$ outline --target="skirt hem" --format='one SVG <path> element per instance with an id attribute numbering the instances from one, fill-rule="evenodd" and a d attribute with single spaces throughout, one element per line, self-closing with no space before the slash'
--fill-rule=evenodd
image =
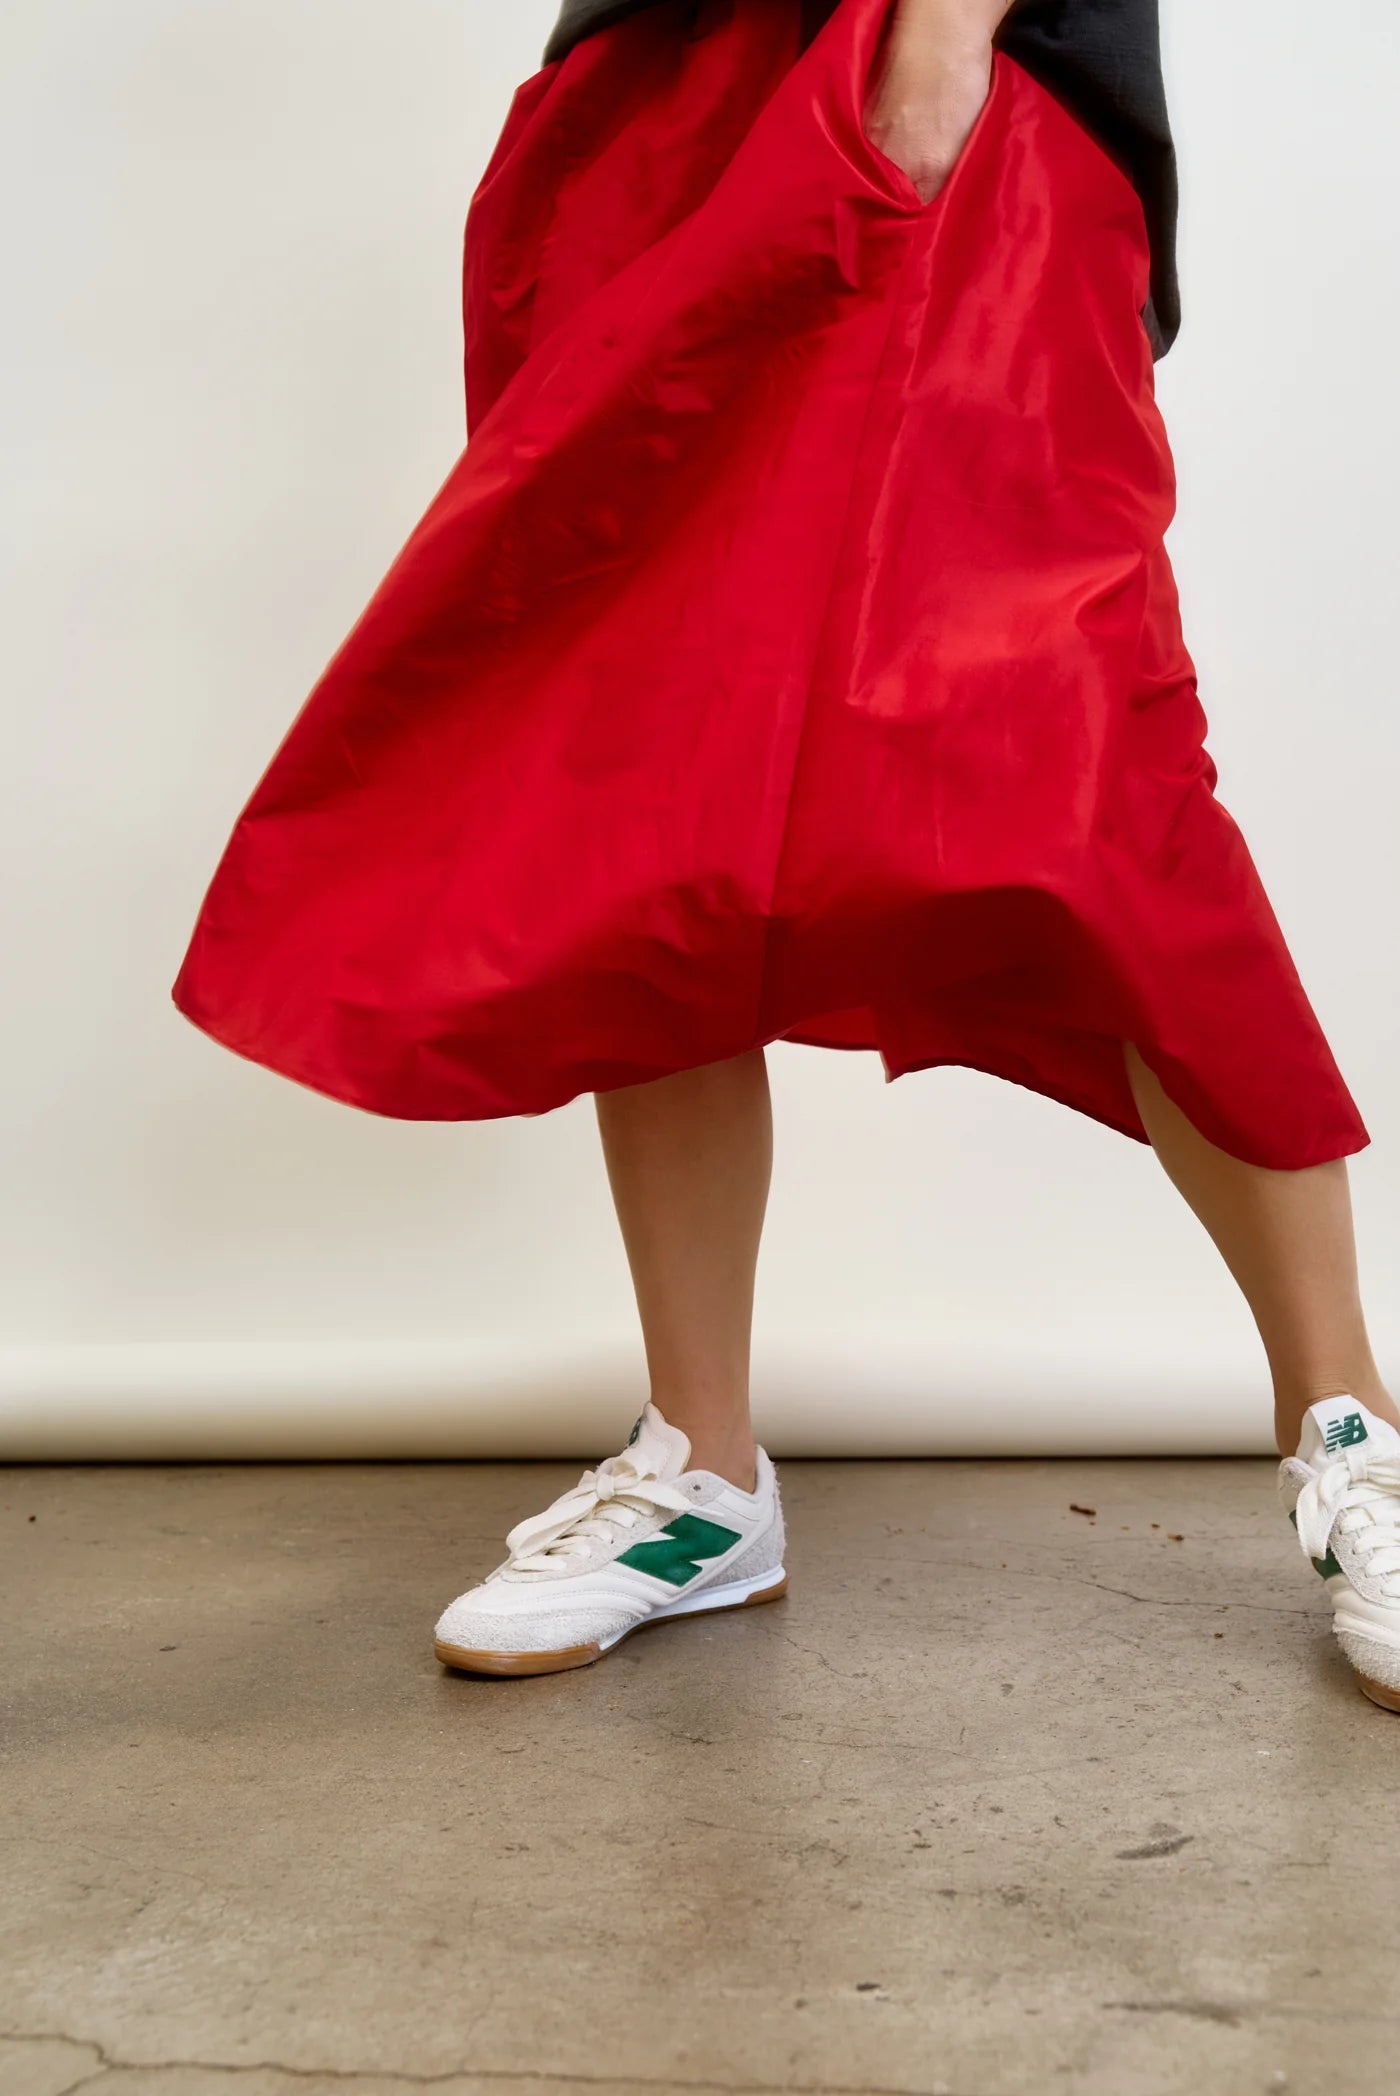
<path id="1" fill-rule="evenodd" d="M 450 1125 L 514 1118 L 541 1118 L 584 1097 L 667 1079 L 703 1064 L 687 1063 L 607 1084 L 581 1085 L 530 1108 L 502 1101 L 498 1106 L 465 1107 L 456 1113 L 414 1111 L 357 1094 L 354 1087 L 329 1078 L 312 1076 L 268 1055 L 266 1043 L 246 1047 L 213 1020 L 199 1016 L 182 1000 L 176 988 L 171 997 L 176 1009 L 197 1031 L 240 1058 L 319 1096 L 382 1119 Z M 1141 1123 L 1115 1114 L 1105 1103 L 963 1053 L 942 1053 L 894 1066 L 878 1047 L 868 1042 L 837 1040 L 806 1032 L 800 1024 L 764 1036 L 733 1052 L 735 1056 L 783 1044 L 831 1052 L 878 1055 L 888 1083 L 938 1068 L 960 1068 L 1010 1084 L 1072 1110 L 1146 1147 L 1151 1141 Z M 1371 1143 L 1369 1132 L 1360 1124 L 1339 1145 L 1325 1144 L 1300 1156 L 1270 1157 L 1251 1155 L 1210 1133 L 1205 1138 L 1241 1162 L 1264 1169 L 1296 1171 L 1355 1155 Z M 1152 1050 L 1138 1043 L 1143 1059 L 1153 1068 Z M 1154 1070 L 1171 1098 L 1170 1082 Z"/>

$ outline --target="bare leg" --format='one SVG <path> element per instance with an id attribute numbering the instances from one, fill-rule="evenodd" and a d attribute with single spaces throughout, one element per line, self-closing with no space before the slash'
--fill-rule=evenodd
<path id="1" fill-rule="evenodd" d="M 1400 1426 L 1400 1417 L 1383 1384 L 1371 1350 L 1360 1299 L 1349 1185 L 1345 1160 L 1296 1171 L 1270 1170 L 1242 1163 L 1208 1142 L 1167 1096 L 1134 1047 L 1126 1047 L 1129 1080 L 1142 1118 L 1163 1168 L 1208 1231 L 1245 1296 L 1260 1332 L 1273 1378 L 1277 1443 L 1281 1452 L 1292 1453 L 1298 1445 L 1303 1414 L 1320 1397 L 1353 1394 L 1374 1413 Z"/>
<path id="2" fill-rule="evenodd" d="M 755 1272 L 771 1174 L 772 1121 L 764 1053 L 756 1052 L 650 1083 L 598 1095 L 596 1103 L 606 1162 L 640 1312 L 653 1400 L 691 1442 L 694 1463 L 751 1491 L 755 1481 L 755 1449 L 749 1415 L 749 1365 Z"/>

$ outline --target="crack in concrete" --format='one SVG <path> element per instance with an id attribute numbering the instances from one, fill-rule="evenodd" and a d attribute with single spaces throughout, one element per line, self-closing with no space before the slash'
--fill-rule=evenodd
<path id="1" fill-rule="evenodd" d="M 1232 2026 L 1247 2020 L 1347 2024 L 1363 2023 L 1387 2028 L 1400 2025 L 1400 2017 L 1383 2010 L 1372 2010 L 1361 2007 L 1331 2008 L 1269 2002 L 1230 2004 L 1187 1998 L 1176 2000 L 1126 2000 L 1105 2002 L 1099 2005 L 1105 2010 L 1151 2015 L 1179 2015 Z"/>
<path id="2" fill-rule="evenodd" d="M 1150 1841 L 1143 1845 L 1116 1852 L 1116 1860 L 1144 1860 L 1168 1856 L 1178 1853 L 1196 1837 L 1187 1834 Z"/>
<path id="3" fill-rule="evenodd" d="M 95 2054 L 99 2064 L 57 2094 L 69 2096 L 108 2077 L 131 2072 L 192 2072 L 238 2076 L 260 2073 L 296 2080 L 325 2080 L 350 2085 L 367 2082 L 422 2088 L 441 2087 L 458 2080 L 496 2081 L 515 2085 L 596 2087 L 692 2093 L 696 2096 L 953 2096 L 944 2084 L 936 2092 L 907 2087 L 816 2083 L 763 2083 L 647 2077 L 617 2074 L 463 2066 L 432 2073 L 397 2070 L 304 2067 L 268 2060 L 240 2063 L 187 2059 L 133 2061 L 119 2058 L 97 2041 L 56 2032 L 7 2031 L 0 2034 L 0 2043 L 69 2045 Z"/>
<path id="4" fill-rule="evenodd" d="M 1183 1999 L 1159 2001 L 1128 2000 L 1103 2003 L 1103 2009 L 1139 2014 L 1160 2015 L 1175 2015 L 1234 2028 L 1239 2026 L 1247 2012 L 1243 2007 L 1200 1999 Z"/>
<path id="5" fill-rule="evenodd" d="M 1085 1586 L 1148 1606 L 1194 1608 L 1204 1612 L 1219 1613 L 1219 1604 L 1213 1600 L 1184 1596 L 1178 1597 L 1148 1596 L 1077 1575 L 1061 1574 L 1043 1576 Z M 1312 1617 L 1318 1612 L 1310 1606 L 1291 1606 L 1236 1600 L 1230 1604 L 1231 1611 L 1250 1611 Z"/>
<path id="6" fill-rule="evenodd" d="M 787 1631 L 775 1629 L 771 1632 L 775 1638 L 803 1656 L 816 1662 L 826 1671 L 838 1679 L 847 1680 L 869 1679 L 868 1670 L 849 1671 L 836 1666 L 820 1648 L 804 1645 Z"/>

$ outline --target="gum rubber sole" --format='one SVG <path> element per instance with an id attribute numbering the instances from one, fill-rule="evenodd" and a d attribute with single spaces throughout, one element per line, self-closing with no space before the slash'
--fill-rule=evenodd
<path id="1" fill-rule="evenodd" d="M 1389 1711 L 1400 1713 L 1400 1691 L 1377 1682 L 1363 1675 L 1358 1674 L 1357 1678 L 1361 1688 L 1371 1701 L 1380 1707 Z"/>
<path id="2" fill-rule="evenodd" d="M 556 1673 L 590 1665 L 607 1655 L 597 1642 L 571 1648 L 534 1652 L 504 1652 L 476 1651 L 439 1641 L 434 1644 L 435 1657 L 446 1667 L 455 1671 L 504 1677 L 521 1677 Z M 638 1630 L 752 1607 L 780 1600 L 789 1589 L 786 1575 L 782 1580 L 737 1602 L 719 1604 L 713 1608 L 697 1608 L 674 1616 L 658 1615 L 640 1622 L 605 1649 L 610 1653 Z"/>

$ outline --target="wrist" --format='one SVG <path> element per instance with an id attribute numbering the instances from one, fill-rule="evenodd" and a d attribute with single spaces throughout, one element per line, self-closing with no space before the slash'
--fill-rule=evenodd
<path id="1" fill-rule="evenodd" d="M 922 35 L 903 36 L 892 31 L 881 70 L 882 81 L 902 103 L 933 105 L 980 85 L 985 89 L 991 73 L 994 49 L 990 39 L 952 43 L 939 39 L 931 41 Z"/>
<path id="2" fill-rule="evenodd" d="M 890 32 L 889 47 L 911 57 L 921 57 L 944 70 L 988 59 L 997 29 L 1009 10 L 1008 0 L 898 0 Z"/>

